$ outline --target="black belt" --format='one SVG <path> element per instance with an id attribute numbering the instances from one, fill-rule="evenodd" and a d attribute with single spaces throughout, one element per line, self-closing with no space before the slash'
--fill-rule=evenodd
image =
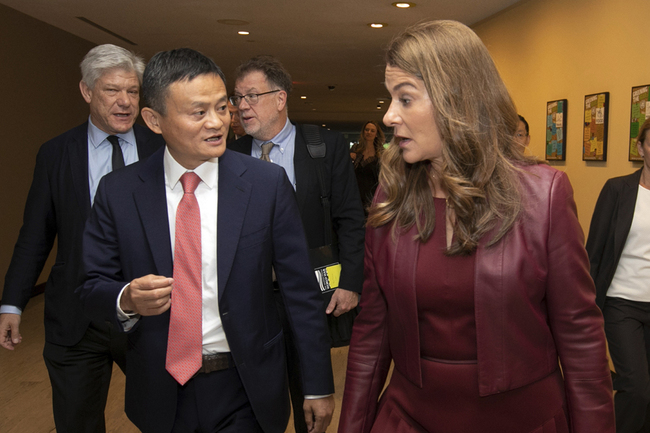
<path id="1" fill-rule="evenodd" d="M 213 372 L 227 369 L 235 365 L 234 364 L 231 353 L 227 353 L 223 353 L 205 354 L 202 357 L 202 366 L 197 373 L 209 373 Z"/>

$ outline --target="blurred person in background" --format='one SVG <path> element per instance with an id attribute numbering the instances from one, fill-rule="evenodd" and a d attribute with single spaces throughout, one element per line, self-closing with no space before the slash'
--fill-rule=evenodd
<path id="1" fill-rule="evenodd" d="M 385 136 L 378 122 L 374 121 L 368 121 L 364 125 L 361 131 L 359 142 L 354 145 L 351 150 L 351 156 L 353 160 L 355 174 L 360 194 L 364 207 L 364 212 L 367 218 L 368 213 L 368 209 L 371 203 L 377 187 L 379 178 L 379 164 L 381 155 L 384 149 Z"/>
<path id="2" fill-rule="evenodd" d="M 524 148 L 528 147 L 530 140 L 529 129 L 529 125 L 525 118 L 521 115 L 518 115 L 519 121 L 517 129 L 515 133 L 515 140 Z"/>

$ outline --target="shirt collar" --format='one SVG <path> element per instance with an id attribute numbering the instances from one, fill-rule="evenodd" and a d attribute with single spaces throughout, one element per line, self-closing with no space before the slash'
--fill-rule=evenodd
<path id="1" fill-rule="evenodd" d="M 218 175 L 218 158 L 213 158 L 201 164 L 193 170 L 188 170 L 176 161 L 170 153 L 168 147 L 165 147 L 164 160 L 165 182 L 170 189 L 175 189 L 179 183 L 181 175 L 189 171 L 196 173 L 207 186 L 211 189 L 216 188 Z"/>
<path id="2" fill-rule="evenodd" d="M 257 147 L 261 151 L 261 145 L 267 143 L 272 142 L 279 147 L 281 152 L 284 153 L 284 150 L 289 143 L 289 141 L 292 132 L 295 127 L 290 121 L 288 117 L 285 124 L 285 125 L 281 131 L 274 137 L 270 140 L 263 140 L 253 139 L 253 145 Z"/>
<path id="3" fill-rule="evenodd" d="M 103 131 L 93 124 L 91 119 L 89 115 L 88 122 L 88 136 L 90 142 L 94 148 L 98 148 L 106 139 L 110 135 Z M 121 139 L 129 145 L 135 145 L 136 142 L 134 132 L 132 127 L 126 133 L 114 134 Z"/>

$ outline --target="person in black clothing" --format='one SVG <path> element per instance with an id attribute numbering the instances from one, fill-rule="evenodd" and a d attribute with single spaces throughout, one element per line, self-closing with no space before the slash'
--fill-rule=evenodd
<path id="1" fill-rule="evenodd" d="M 644 163 L 642 168 L 631 174 L 610 179 L 604 185 L 597 201 L 591 222 L 586 247 L 590 260 L 590 273 L 595 283 L 597 304 L 603 311 L 605 330 L 611 359 L 616 371 L 614 381 L 615 397 L 616 429 L 618 433 L 650 432 L 650 353 L 647 349 L 650 345 L 650 288 L 648 284 L 650 245 L 648 232 L 647 211 L 650 207 L 650 118 L 641 126 L 637 141 L 637 149 Z"/>
<path id="2" fill-rule="evenodd" d="M 351 156 L 353 160 L 355 173 L 361 198 L 364 206 L 364 212 L 367 218 L 368 213 L 368 209 L 371 203 L 378 184 L 379 174 L 379 165 L 380 157 L 384 149 L 385 136 L 377 121 L 368 121 L 363 126 L 360 137 L 359 142 L 352 147 L 351 152 Z"/>

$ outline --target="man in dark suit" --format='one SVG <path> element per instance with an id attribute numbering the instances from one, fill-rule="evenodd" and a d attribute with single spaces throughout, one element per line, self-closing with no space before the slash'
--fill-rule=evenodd
<path id="1" fill-rule="evenodd" d="M 283 331 L 275 306 L 271 268 L 275 270 L 300 353 L 304 388 L 315 398 L 304 402 L 311 432 L 324 432 L 331 419 L 333 408 L 333 383 L 325 319 L 318 311 L 320 292 L 308 259 L 307 246 L 293 192 L 282 169 L 225 149 L 230 119 L 223 73 L 210 59 L 188 48 L 155 54 L 144 72 L 142 117 L 153 131 L 162 133 L 167 145 L 146 161 L 105 177 L 100 184 L 95 204 L 84 235 L 84 256 L 89 280 L 78 290 L 86 311 L 92 316 L 112 323 L 128 332 L 126 403 L 127 416 L 145 433 L 190 432 L 284 432 L 290 412 L 287 384 Z"/>
<path id="2" fill-rule="evenodd" d="M 45 325 L 46 339 L 44 355 L 52 386 L 54 415 L 57 432 L 105 432 L 104 410 L 114 360 L 124 370 L 125 338 L 102 322 L 91 322 L 84 314 L 74 291 L 83 281 L 81 242 L 84 227 L 100 178 L 115 168 L 146 158 L 164 144 L 162 138 L 146 128 L 134 124 L 139 112 L 139 91 L 144 65 L 143 60 L 126 49 L 108 44 L 95 47 L 86 55 L 81 65 L 82 72 L 81 93 L 90 108 L 89 120 L 44 144 L 38 153 L 33 180 L 26 204 L 23 223 L 6 277 L 0 314 L 0 345 L 11 350 L 21 342 L 20 315 L 30 298 L 33 288 L 57 237 L 58 241 L 57 255 L 45 287 Z"/>
<path id="3" fill-rule="evenodd" d="M 326 308 L 326 313 L 337 317 L 355 308 L 358 303 L 363 280 L 364 215 L 348 148 L 341 134 L 320 128 L 318 132 L 326 147 L 323 161 L 311 157 L 307 147 L 307 140 L 300 125 L 294 125 L 288 120 L 287 99 L 292 87 L 291 77 L 278 60 L 269 56 L 258 56 L 244 63 L 237 68 L 234 95 L 230 98 L 232 103 L 238 107 L 242 125 L 248 135 L 229 145 L 230 149 L 275 163 L 284 168 L 295 190 L 300 212 L 310 248 L 315 249 L 328 244 L 328 239 L 338 240 L 339 260 L 341 265 L 339 285 Z M 301 433 L 307 431 L 301 409 L 304 392 L 300 388 L 299 358 L 293 347 L 290 332 L 285 332 L 287 340 L 290 384 L 296 432 Z M 324 162 L 323 181 L 330 193 L 329 199 L 330 207 L 329 221 L 325 220 L 318 165 Z M 326 233 L 326 224 L 332 228 L 333 233 Z"/>

